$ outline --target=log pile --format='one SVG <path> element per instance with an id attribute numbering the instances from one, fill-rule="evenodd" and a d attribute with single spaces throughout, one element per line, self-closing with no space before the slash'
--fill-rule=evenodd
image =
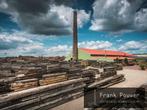
<path id="1" fill-rule="evenodd" d="M 4 92 L 15 91 L 19 91 L 40 86 L 56 83 L 64 81 L 69 80 L 80 78 L 84 78 L 88 77 L 92 79 L 88 81 L 85 83 L 90 83 L 94 81 L 94 76 L 93 72 L 89 71 L 83 71 L 83 68 L 78 65 L 74 64 L 76 65 L 71 66 L 70 63 L 65 63 L 65 61 L 62 65 L 62 63 L 51 64 L 47 64 L 45 68 L 44 64 L 43 66 L 32 66 L 34 65 L 29 66 L 25 65 L 18 68 L 20 69 L 14 70 L 13 71 L 15 72 L 15 76 L 13 77 L 6 77 L 2 79 L 0 79 L 1 90 L 0 93 Z M 5 89 L 6 88 L 8 89 Z"/>
<path id="2" fill-rule="evenodd" d="M 70 68 L 67 72 L 68 79 L 73 79 L 80 78 L 81 77 L 82 69 L 81 68 L 77 68 L 74 67 Z"/>
<path id="3" fill-rule="evenodd" d="M 42 85 L 46 85 L 60 82 L 65 81 L 67 80 L 67 76 L 66 72 L 61 73 L 48 74 L 41 76 L 43 77 L 40 81 L 39 79 L 39 83 L 42 87 Z"/>
<path id="4" fill-rule="evenodd" d="M 104 70 L 101 74 L 101 78 L 105 78 L 113 76 L 117 74 L 117 72 L 115 68 L 113 67 L 106 67 L 102 70 Z"/>
<path id="5" fill-rule="evenodd" d="M 28 79 L 26 80 L 22 80 L 16 81 L 12 83 L 11 82 L 11 87 L 9 88 L 13 91 L 19 91 L 31 88 L 37 87 L 38 85 L 38 79 Z"/>
<path id="6" fill-rule="evenodd" d="M 0 94 L 6 93 L 11 91 L 10 87 L 12 86 L 10 86 L 11 82 L 15 81 L 16 77 L 9 77 L 7 78 L 1 78 L 0 81 Z"/>
<path id="7" fill-rule="evenodd" d="M 66 102 L 75 98 L 77 98 L 83 95 L 83 90 L 85 86 L 91 86 L 106 87 L 124 80 L 124 77 L 120 75 L 116 75 L 116 71 L 112 68 L 105 68 L 103 74 L 100 74 L 99 70 L 94 68 L 84 69 L 81 65 L 71 62 L 59 62 L 57 63 L 50 63 L 39 65 L 30 63 L 19 67 L 16 66 L 12 68 L 12 74 L 7 74 L 10 76 L 8 77 L 4 77 L 0 79 L 0 110 L 48 110 L 48 109 L 58 105 Z M 98 82 L 95 82 L 95 75 L 98 74 L 102 77 L 101 78 Z M 6 74 L 0 74 L 4 76 Z M 13 93 L 7 93 L 11 91 Z"/>
<path id="8" fill-rule="evenodd" d="M 82 72 L 82 76 L 83 78 L 88 77 L 90 80 L 85 81 L 85 83 L 89 85 L 90 84 L 94 82 L 95 82 L 95 72 L 97 71 L 89 70 L 85 70 Z"/>
<path id="9" fill-rule="evenodd" d="M 84 81 L 89 80 L 88 78 L 77 78 L 79 79 L 68 80 L 63 82 L 57 83 L 52 84 L 38 87 L 26 90 L 21 91 L 19 92 L 15 92 L 3 95 L 0 96 L 0 110 L 48 110 L 51 108 L 64 103 L 66 102 L 82 96 L 83 94 L 83 88 L 87 85 L 85 85 Z"/>
<path id="10" fill-rule="evenodd" d="M 116 75 L 103 79 L 92 84 L 87 87 L 89 88 L 93 88 L 94 87 L 101 88 L 105 88 L 110 86 L 121 82 L 125 80 L 124 75 L 120 74 L 121 75 Z"/>

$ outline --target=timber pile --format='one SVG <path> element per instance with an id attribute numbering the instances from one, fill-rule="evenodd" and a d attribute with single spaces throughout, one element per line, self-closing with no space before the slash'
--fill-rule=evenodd
<path id="1" fill-rule="evenodd" d="M 67 71 L 67 75 L 69 80 L 72 79 L 80 78 L 81 77 L 82 69 L 81 68 L 77 68 L 73 67 L 71 68 Z"/>
<path id="2" fill-rule="evenodd" d="M 0 110 L 49 110 L 49 109 L 64 103 L 74 99 L 77 98 L 81 97 L 83 94 L 83 88 L 87 85 L 85 85 L 84 81 L 89 80 L 88 78 L 77 78 L 79 79 L 68 80 L 63 82 L 57 83 L 52 84 L 38 87 L 30 89 L 17 92 L 15 92 L 3 95 L 0 95 Z"/>
<path id="3" fill-rule="evenodd" d="M 71 66 L 70 63 L 64 62 L 62 63 L 64 64 L 60 63 L 50 64 L 46 64 L 46 66 L 42 66 L 38 65 L 34 66 L 33 65 L 32 63 L 31 66 L 22 66 L 13 73 L 16 76 L 12 77 L 6 77 L 2 79 L 0 79 L 1 90 L 0 93 L 4 92 L 15 91 L 19 91 L 32 88 L 39 86 L 41 86 L 55 83 L 62 82 L 68 80 L 82 78 L 90 78 L 90 80 L 85 83 L 87 84 L 93 82 L 94 82 L 94 76 L 93 72 L 89 71 L 84 71 L 82 67 L 77 64 Z"/>
<path id="4" fill-rule="evenodd" d="M 47 73 L 55 73 L 64 72 L 68 70 L 68 68 L 61 67 L 63 66 L 59 63 L 57 64 L 51 64 L 47 65 Z"/>
<path id="5" fill-rule="evenodd" d="M 23 80 L 33 78 L 37 78 L 41 76 L 42 76 L 42 75 L 44 72 L 42 68 L 37 68 L 39 67 L 33 68 L 25 68 L 27 67 L 20 69 L 16 74 L 17 80 Z"/>
<path id="6" fill-rule="evenodd" d="M 120 74 L 121 75 L 116 75 L 103 79 L 92 84 L 87 87 L 90 88 L 95 87 L 100 88 L 105 88 L 110 86 L 121 82 L 125 80 L 124 75 Z"/>
<path id="7" fill-rule="evenodd" d="M 90 80 L 85 81 L 86 84 L 90 84 L 94 82 L 95 82 L 95 75 L 96 73 L 95 72 L 97 71 L 93 70 L 83 70 L 82 74 L 81 74 L 83 78 L 88 77 Z"/>
<path id="8" fill-rule="evenodd" d="M 39 86 L 38 85 L 38 79 L 28 79 L 26 80 L 22 80 L 16 81 L 13 83 L 11 83 L 11 85 L 10 89 L 13 91 L 19 91 L 31 88 Z"/>
<path id="9" fill-rule="evenodd" d="M 8 83 L 0 82 L 0 93 L 5 93 L 5 91 L 10 92 L 10 85 Z"/>
<path id="10" fill-rule="evenodd" d="M 64 73 L 58 73 L 50 74 L 46 74 L 41 77 L 43 77 L 40 81 L 39 79 L 39 83 L 42 87 L 42 85 L 46 85 L 60 82 L 65 81 L 67 80 L 67 76 L 66 72 L 62 72 Z"/>
<path id="11" fill-rule="evenodd" d="M 0 79 L 0 89 L 2 88 L 2 92 L 0 91 L 0 93 L 5 93 L 3 92 L 14 91 L 11 93 L 0 95 L 0 110 L 48 110 L 48 109 L 71 100 L 79 97 L 83 94 L 83 90 L 85 86 L 90 86 L 105 87 L 115 83 L 119 83 L 119 82 L 124 80 L 124 76 L 114 74 L 115 72 L 117 72 L 112 68 L 106 68 L 104 69 L 104 73 L 101 77 L 100 81 L 95 83 L 95 75 L 100 73 L 98 69 L 91 68 L 87 69 L 85 69 L 77 63 L 73 64 L 73 62 L 69 63 L 67 62 L 63 62 L 63 64 L 58 62 L 59 63 L 49 63 L 40 65 L 30 64 L 26 66 L 17 67 L 17 71 L 13 71 L 15 75 L 14 77 L 5 77 Z M 116 75 L 114 76 L 112 78 L 112 75 Z M 112 72 L 113 74 L 111 74 L 109 73 Z"/>
<path id="12" fill-rule="evenodd" d="M 16 78 L 14 77 L 10 77 L 6 78 L 1 78 L 0 81 L 0 94 L 6 93 L 11 91 L 10 87 L 10 83 L 14 81 L 15 81 Z"/>
<path id="13" fill-rule="evenodd" d="M 102 72 L 100 76 L 102 77 L 100 78 L 105 78 L 113 76 L 117 74 L 117 72 L 115 68 L 113 67 L 105 67 L 103 72 Z"/>
<path id="14" fill-rule="evenodd" d="M 9 77 L 14 77 L 15 75 L 13 72 L 12 73 L 10 69 L 5 70 L 7 69 L 1 69 L 0 72 L 0 78 Z"/>

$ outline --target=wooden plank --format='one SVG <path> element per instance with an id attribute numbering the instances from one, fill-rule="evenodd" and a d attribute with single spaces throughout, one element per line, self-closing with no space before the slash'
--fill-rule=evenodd
<path id="1" fill-rule="evenodd" d="M 34 79 L 29 79 L 23 80 L 15 81 L 15 83 L 24 83 L 37 81 L 39 80 L 36 78 L 32 78 Z"/>
<path id="2" fill-rule="evenodd" d="M 59 78 L 53 79 L 48 79 L 40 80 L 39 83 L 41 86 L 44 85 L 46 85 L 56 83 L 62 82 L 67 80 L 67 78 L 61 78 L 63 77 Z"/>
<path id="3" fill-rule="evenodd" d="M 54 77 L 62 75 L 66 75 L 66 72 L 63 72 L 59 73 L 49 74 L 45 74 L 41 77 L 45 78 L 48 77 Z"/>

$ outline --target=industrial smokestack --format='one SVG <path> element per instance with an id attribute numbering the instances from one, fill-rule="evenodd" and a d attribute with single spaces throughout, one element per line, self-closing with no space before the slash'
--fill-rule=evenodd
<path id="1" fill-rule="evenodd" d="M 73 14 L 73 60 L 76 61 L 78 60 L 78 36 L 77 23 L 77 11 L 74 11 Z"/>

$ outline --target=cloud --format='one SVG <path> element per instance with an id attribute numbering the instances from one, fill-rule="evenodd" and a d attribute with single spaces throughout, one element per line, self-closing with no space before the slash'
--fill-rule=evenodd
<path id="1" fill-rule="evenodd" d="M 0 36 L 0 56 L 11 56 L 26 55 L 33 55 L 37 56 L 35 55 L 45 54 L 47 49 L 45 48 L 43 42 L 42 44 L 40 40 L 38 39 L 40 38 L 29 34 L 18 32 L 14 32 L 16 33 L 7 34 L 9 33 L 1 33 Z"/>
<path id="2" fill-rule="evenodd" d="M 86 41 L 84 42 L 79 42 L 78 45 L 79 48 L 83 48 L 98 49 L 110 49 L 110 48 L 112 45 L 113 44 L 108 41 Z M 48 55 L 52 56 L 56 56 L 61 55 L 59 56 L 71 54 L 72 50 L 72 46 L 70 45 L 55 45 L 57 46 L 53 46 L 49 48 L 48 49 Z"/>
<path id="3" fill-rule="evenodd" d="M 146 52 L 147 48 L 147 44 L 146 46 L 147 42 L 147 41 L 129 41 L 123 44 L 121 45 L 123 46 L 120 46 L 119 50 L 123 51 L 127 51 L 133 53 L 142 53 Z"/>
<path id="4" fill-rule="evenodd" d="M 72 46 L 66 45 L 59 45 L 55 46 L 48 48 L 48 52 L 50 56 L 62 56 L 70 54 L 72 49 Z"/>
<path id="5" fill-rule="evenodd" d="M 31 33 L 35 34 L 54 35 L 64 35 L 71 34 L 72 30 L 72 16 L 73 10 L 70 6 L 71 2 L 69 2 L 67 0 L 64 1 L 54 0 L 3 0 L 3 2 L 2 3 L 8 6 L 5 9 L 3 5 L 0 7 L 0 11 L 1 10 L 10 14 L 13 16 L 12 19 L 14 22 L 18 23 L 20 27 Z M 80 28 L 89 20 L 90 14 L 85 12 L 84 10 L 78 10 L 78 24 Z"/>
<path id="6" fill-rule="evenodd" d="M 48 46 L 43 43 L 42 37 L 31 35 L 33 34 L 19 33 L 21 32 L 16 32 L 12 34 L 5 33 L 1 33 L 0 36 L 0 56 L 14 56 L 23 55 L 42 56 L 64 56 L 68 55 L 72 53 L 72 45 L 62 45 L 60 44 L 52 46 Z M 147 41 L 129 41 L 125 43 L 124 44 L 120 38 L 117 42 L 121 43 L 119 44 L 121 45 L 116 45 L 116 44 L 109 41 L 102 41 L 104 40 L 98 41 L 87 41 L 79 42 L 78 44 L 79 48 L 100 49 L 113 50 L 126 51 L 124 52 L 135 53 L 145 53 L 147 49 L 147 45 L 146 47 Z"/>
<path id="7" fill-rule="evenodd" d="M 119 32 L 126 31 L 146 31 L 147 29 L 147 8 L 147 2 L 144 0 L 96 0 L 93 6 L 94 13 L 93 14 L 93 20 L 91 21 L 92 25 L 91 24 L 90 30 L 97 31 L 110 31 L 114 32 L 121 31 Z"/>
<path id="8" fill-rule="evenodd" d="M 33 41 L 23 37 L 19 36 L 18 36 L 15 34 L 2 33 L 1 35 L 0 33 L 0 50 L 3 50 L 7 49 L 7 50 L 15 48 L 19 46 L 19 45 L 32 43 Z"/>
<path id="9" fill-rule="evenodd" d="M 0 9 L 4 9 L 8 8 L 8 6 L 6 2 L 4 1 L 6 0 L 1 0 L 0 3 Z"/>
<path id="10" fill-rule="evenodd" d="M 112 45 L 112 43 L 108 41 L 83 41 L 85 42 L 80 42 L 79 45 L 80 48 L 84 48 L 95 49 L 107 49 L 111 47 Z"/>
<path id="11" fill-rule="evenodd" d="M 16 34 L 10 34 L 6 33 L 0 34 L 0 56 L 15 56 L 24 55 L 41 56 L 65 56 L 69 54 L 71 54 L 72 50 L 72 45 L 62 45 L 60 44 L 52 46 L 48 46 L 44 45 L 44 44 L 37 36 L 33 36 L 29 34 L 17 32 L 14 33 Z M 112 43 L 108 41 L 86 41 L 82 42 L 79 42 L 78 44 L 79 48 L 83 48 L 98 49 L 110 49 L 112 45 Z"/>

